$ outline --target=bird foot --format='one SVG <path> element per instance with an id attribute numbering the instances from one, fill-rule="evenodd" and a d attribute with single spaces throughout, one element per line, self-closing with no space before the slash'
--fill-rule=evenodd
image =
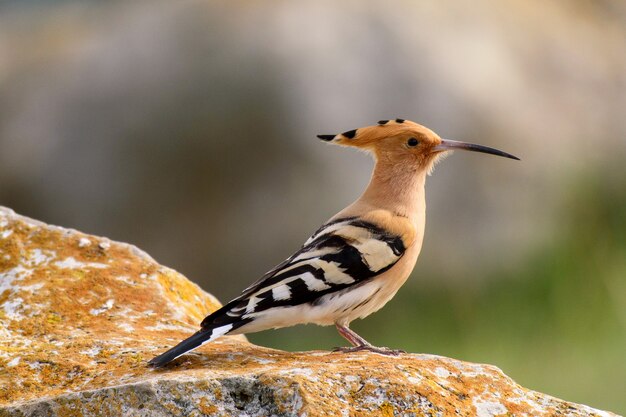
<path id="1" fill-rule="evenodd" d="M 378 347 L 370 345 L 358 345 L 360 346 L 348 347 L 337 347 L 333 349 L 333 352 L 338 352 L 349 353 L 361 351 L 368 351 L 384 355 L 393 356 L 397 356 L 401 354 L 406 353 L 406 351 L 398 349 L 392 349 L 385 347 Z"/>

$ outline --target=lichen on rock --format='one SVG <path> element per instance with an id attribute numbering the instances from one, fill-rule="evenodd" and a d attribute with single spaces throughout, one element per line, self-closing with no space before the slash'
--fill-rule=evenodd
<path id="1" fill-rule="evenodd" d="M 515 415 L 538 416 L 610 416 L 614 414 L 571 403 L 520 387 L 496 367 L 464 362 L 439 356 L 410 354 L 388 357 L 364 352 L 347 354 L 318 351 L 291 353 L 254 346 L 240 336 L 222 338 L 180 358 L 166 369 L 156 370 L 145 366 L 149 359 L 195 331 L 203 316 L 219 307 L 219 302 L 180 274 L 155 262 L 146 254 L 133 246 L 37 222 L 0 207 L 0 416 L 179 416 L 480 416 Z"/>

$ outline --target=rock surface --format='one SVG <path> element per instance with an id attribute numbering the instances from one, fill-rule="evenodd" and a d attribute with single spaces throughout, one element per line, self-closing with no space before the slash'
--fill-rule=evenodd
<path id="1" fill-rule="evenodd" d="M 196 330 L 200 319 L 219 306 L 217 300 L 176 272 L 161 265 L 133 246 L 37 222 L 0 207 L 0 416 L 170 416 L 401 416 L 610 416 L 614 414 L 571 403 L 520 387 L 496 367 L 471 363 L 430 355 L 406 354 L 395 358 L 366 353 L 347 354 L 322 352 L 287 353 L 251 345 L 242 337 L 225 337 L 175 361 L 171 367 L 160 371 L 145 367 L 147 360 Z"/>

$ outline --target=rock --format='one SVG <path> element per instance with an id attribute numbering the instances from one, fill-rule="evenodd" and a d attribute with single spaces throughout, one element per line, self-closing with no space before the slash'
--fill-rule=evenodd
<path id="1" fill-rule="evenodd" d="M 201 319 L 219 306 L 217 300 L 176 272 L 160 265 L 136 247 L 33 221 L 0 206 L 0 365 L 2 381 L 0 388 L 0 416 L 180 416 L 336 416 L 340 415 L 363 416 L 476 416 L 519 415 L 609 416 L 614 414 L 567 402 L 521 387 L 494 366 L 469 363 L 432 355 L 405 354 L 394 358 L 364 352 L 348 354 L 321 351 L 290 353 L 254 346 L 243 337 L 224 337 L 176 360 L 174 365 L 160 371 L 146 367 L 146 361 L 196 330 Z"/>

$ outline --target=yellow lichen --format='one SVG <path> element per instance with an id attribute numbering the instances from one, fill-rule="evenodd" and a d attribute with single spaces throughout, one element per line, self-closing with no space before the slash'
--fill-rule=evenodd
<path id="1" fill-rule="evenodd" d="M 46 318 L 46 322 L 52 324 L 56 323 L 60 323 L 62 321 L 62 317 L 59 314 L 55 313 L 49 313 Z"/>
<path id="2" fill-rule="evenodd" d="M 218 408 L 214 405 L 209 402 L 205 397 L 201 397 L 198 403 L 198 408 L 200 412 L 206 415 L 214 415 L 218 412 Z"/>
<path id="3" fill-rule="evenodd" d="M 386 402 L 384 402 L 380 407 L 381 415 L 384 417 L 394 417 L 394 408 L 390 403 Z"/>

